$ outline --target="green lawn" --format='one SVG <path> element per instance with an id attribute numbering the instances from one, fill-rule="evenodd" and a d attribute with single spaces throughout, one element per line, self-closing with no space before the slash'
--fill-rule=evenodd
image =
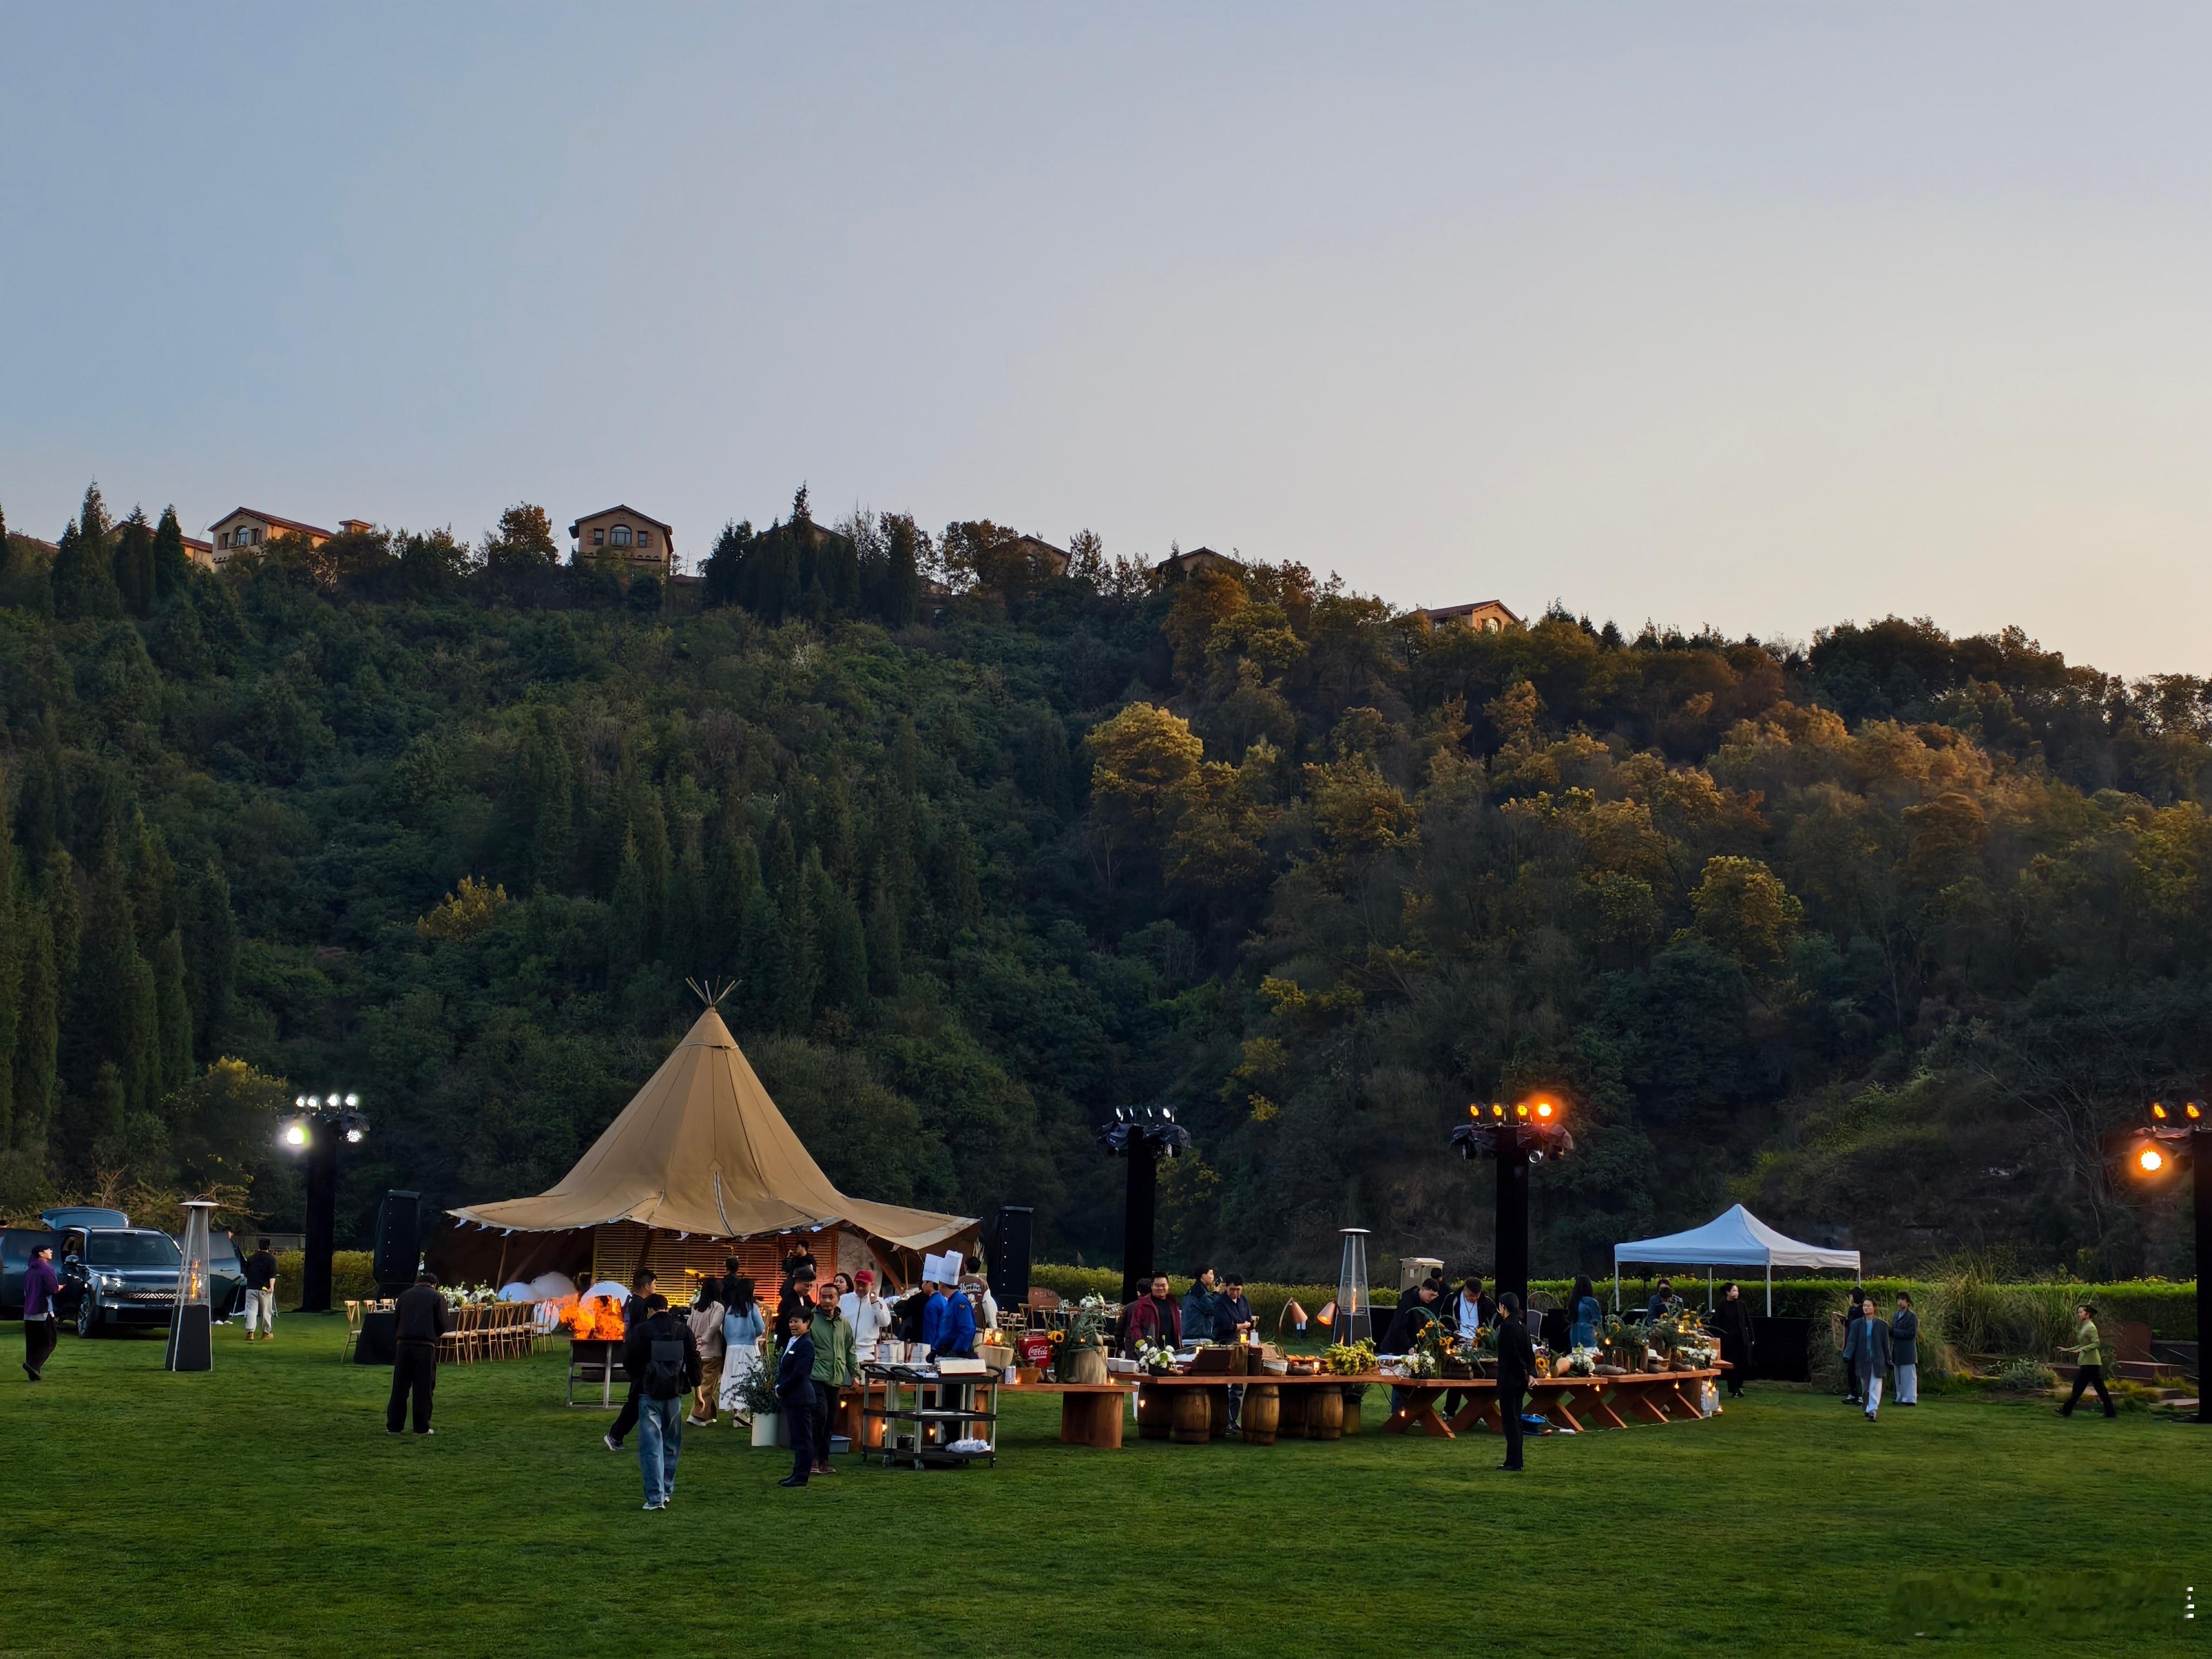
<path id="1" fill-rule="evenodd" d="M 1436 1443 L 1371 1432 L 1337 1443 L 1130 1445 L 1118 1453 L 1060 1447 L 1052 1401 L 1011 1401 L 997 1469 L 892 1473 L 856 1464 L 801 1492 L 775 1488 L 787 1461 L 727 1430 L 688 1431 L 676 1504 L 644 1515 L 635 1460 L 603 1449 L 604 1414 L 562 1408 L 559 1358 L 447 1370 L 432 1439 L 382 1433 L 386 1371 L 337 1364 L 339 1322 L 294 1316 L 268 1349 L 220 1328 L 212 1375 L 167 1376 L 158 1340 L 64 1340 L 40 1386 L 24 1381 L 12 1324 L 0 1384 L 0 1557 L 9 1563 L 0 1654 L 67 1659 L 98 1655 L 942 1654 L 1013 1655 L 1486 1650 L 1500 1643 L 1541 1654 L 1856 1655 L 1946 1641 L 1957 1651 L 2084 1655 L 2193 1649 L 2196 1627 L 2180 1618 L 2187 1585 L 2212 1583 L 2212 1437 L 2143 1414 L 2059 1422 L 2045 1406 L 1939 1400 L 1869 1425 L 1833 1398 L 1768 1387 L 1715 1421 L 1532 1441 L 1525 1476 L 1500 1474 L 1494 1437 Z"/>

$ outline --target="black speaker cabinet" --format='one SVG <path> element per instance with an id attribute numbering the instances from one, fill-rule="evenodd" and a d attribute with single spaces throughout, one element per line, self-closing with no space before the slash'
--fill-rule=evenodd
<path id="1" fill-rule="evenodd" d="M 389 1189 L 379 1204 L 372 1269 L 381 1292 L 388 1297 L 414 1284 L 422 1255 L 419 1231 L 419 1192 Z"/>
<path id="2" fill-rule="evenodd" d="M 1032 1209 L 1027 1206 L 1000 1206 L 993 1215 L 986 1239 L 987 1274 L 992 1294 L 1001 1310 L 1025 1306 L 1030 1288 L 1032 1241 Z"/>

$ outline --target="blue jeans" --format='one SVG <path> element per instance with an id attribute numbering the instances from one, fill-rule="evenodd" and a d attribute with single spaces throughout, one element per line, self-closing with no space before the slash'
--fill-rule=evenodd
<path id="1" fill-rule="evenodd" d="M 638 1425 L 638 1456 L 643 1480 L 644 1496 L 647 1503 L 665 1503 L 672 1494 L 679 1458 L 684 1395 L 667 1400 L 641 1399 Z"/>

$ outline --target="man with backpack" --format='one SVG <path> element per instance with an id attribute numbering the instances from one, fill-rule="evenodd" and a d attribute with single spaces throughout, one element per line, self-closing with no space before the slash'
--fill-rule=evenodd
<path id="1" fill-rule="evenodd" d="M 665 1297 L 655 1293 L 646 1299 L 645 1316 L 633 1322 L 624 1340 L 623 1364 L 628 1375 L 637 1380 L 639 1449 L 646 1511 L 666 1509 L 672 1494 L 680 1450 L 684 1401 L 702 1378 L 702 1360 L 688 1323 L 671 1315 Z"/>

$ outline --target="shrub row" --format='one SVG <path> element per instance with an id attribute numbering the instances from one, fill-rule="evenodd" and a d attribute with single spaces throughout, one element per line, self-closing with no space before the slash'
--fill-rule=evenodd
<path id="1" fill-rule="evenodd" d="M 371 1251 L 340 1250 L 333 1253 L 331 1297 L 334 1306 L 346 1300 L 369 1300 L 377 1295 Z M 277 1254 L 279 1305 L 295 1305 L 304 1281 L 304 1259 L 302 1251 L 290 1250 Z"/>
<path id="2" fill-rule="evenodd" d="M 2030 1300 L 2064 1311 L 2081 1299 L 2095 1304 L 2100 1322 L 2130 1321 L 2147 1323 L 2160 1338 L 2191 1340 L 2197 1337 L 2194 1282 L 2137 1281 L 2091 1284 L 2042 1281 L 1993 1285 L 1988 1289 L 1999 1303 L 2012 1307 Z M 1840 1310 L 1853 1283 L 1841 1278 L 1778 1279 L 1772 1290 L 1775 1316 L 1823 1320 Z M 1285 1304 L 1295 1298 L 1311 1317 L 1335 1298 L 1334 1285 L 1251 1283 L 1244 1290 L 1262 1330 L 1272 1336 Z M 1031 1268 L 1031 1280 L 1072 1301 L 1091 1292 L 1116 1300 L 1121 1285 L 1120 1269 L 1040 1263 Z M 1909 1292 L 1924 1312 L 1950 1288 L 1944 1281 L 1884 1277 L 1863 1282 L 1887 1312 L 1899 1291 Z M 1565 1279 L 1531 1280 L 1531 1295 L 1542 1305 L 1564 1307 L 1573 1281 Z M 2040 1345 L 2016 1333 L 2008 1345 L 2009 1320 L 2001 1308 L 1994 1320 L 1996 1345 L 2029 1350 Z M 1649 1297 L 1649 1281 L 1623 1278 L 1620 1292 L 1624 1309 L 1642 1306 Z M 1758 1314 L 1766 1311 L 1765 1279 L 1739 1275 L 1743 1294 Z M 1703 1302 L 1705 1284 L 1686 1274 L 1675 1277 L 1676 1288 L 1688 1302 Z M 1371 1292 L 1376 1307 L 1395 1307 L 1396 1290 L 1380 1286 Z M 1601 1304 L 1611 1307 L 1613 1285 L 1610 1279 L 1596 1285 Z M 1189 1288 L 1188 1278 L 1170 1276 L 1171 1288 L 1179 1297 Z M 1715 1291 L 1727 1279 L 1715 1275 Z"/>

